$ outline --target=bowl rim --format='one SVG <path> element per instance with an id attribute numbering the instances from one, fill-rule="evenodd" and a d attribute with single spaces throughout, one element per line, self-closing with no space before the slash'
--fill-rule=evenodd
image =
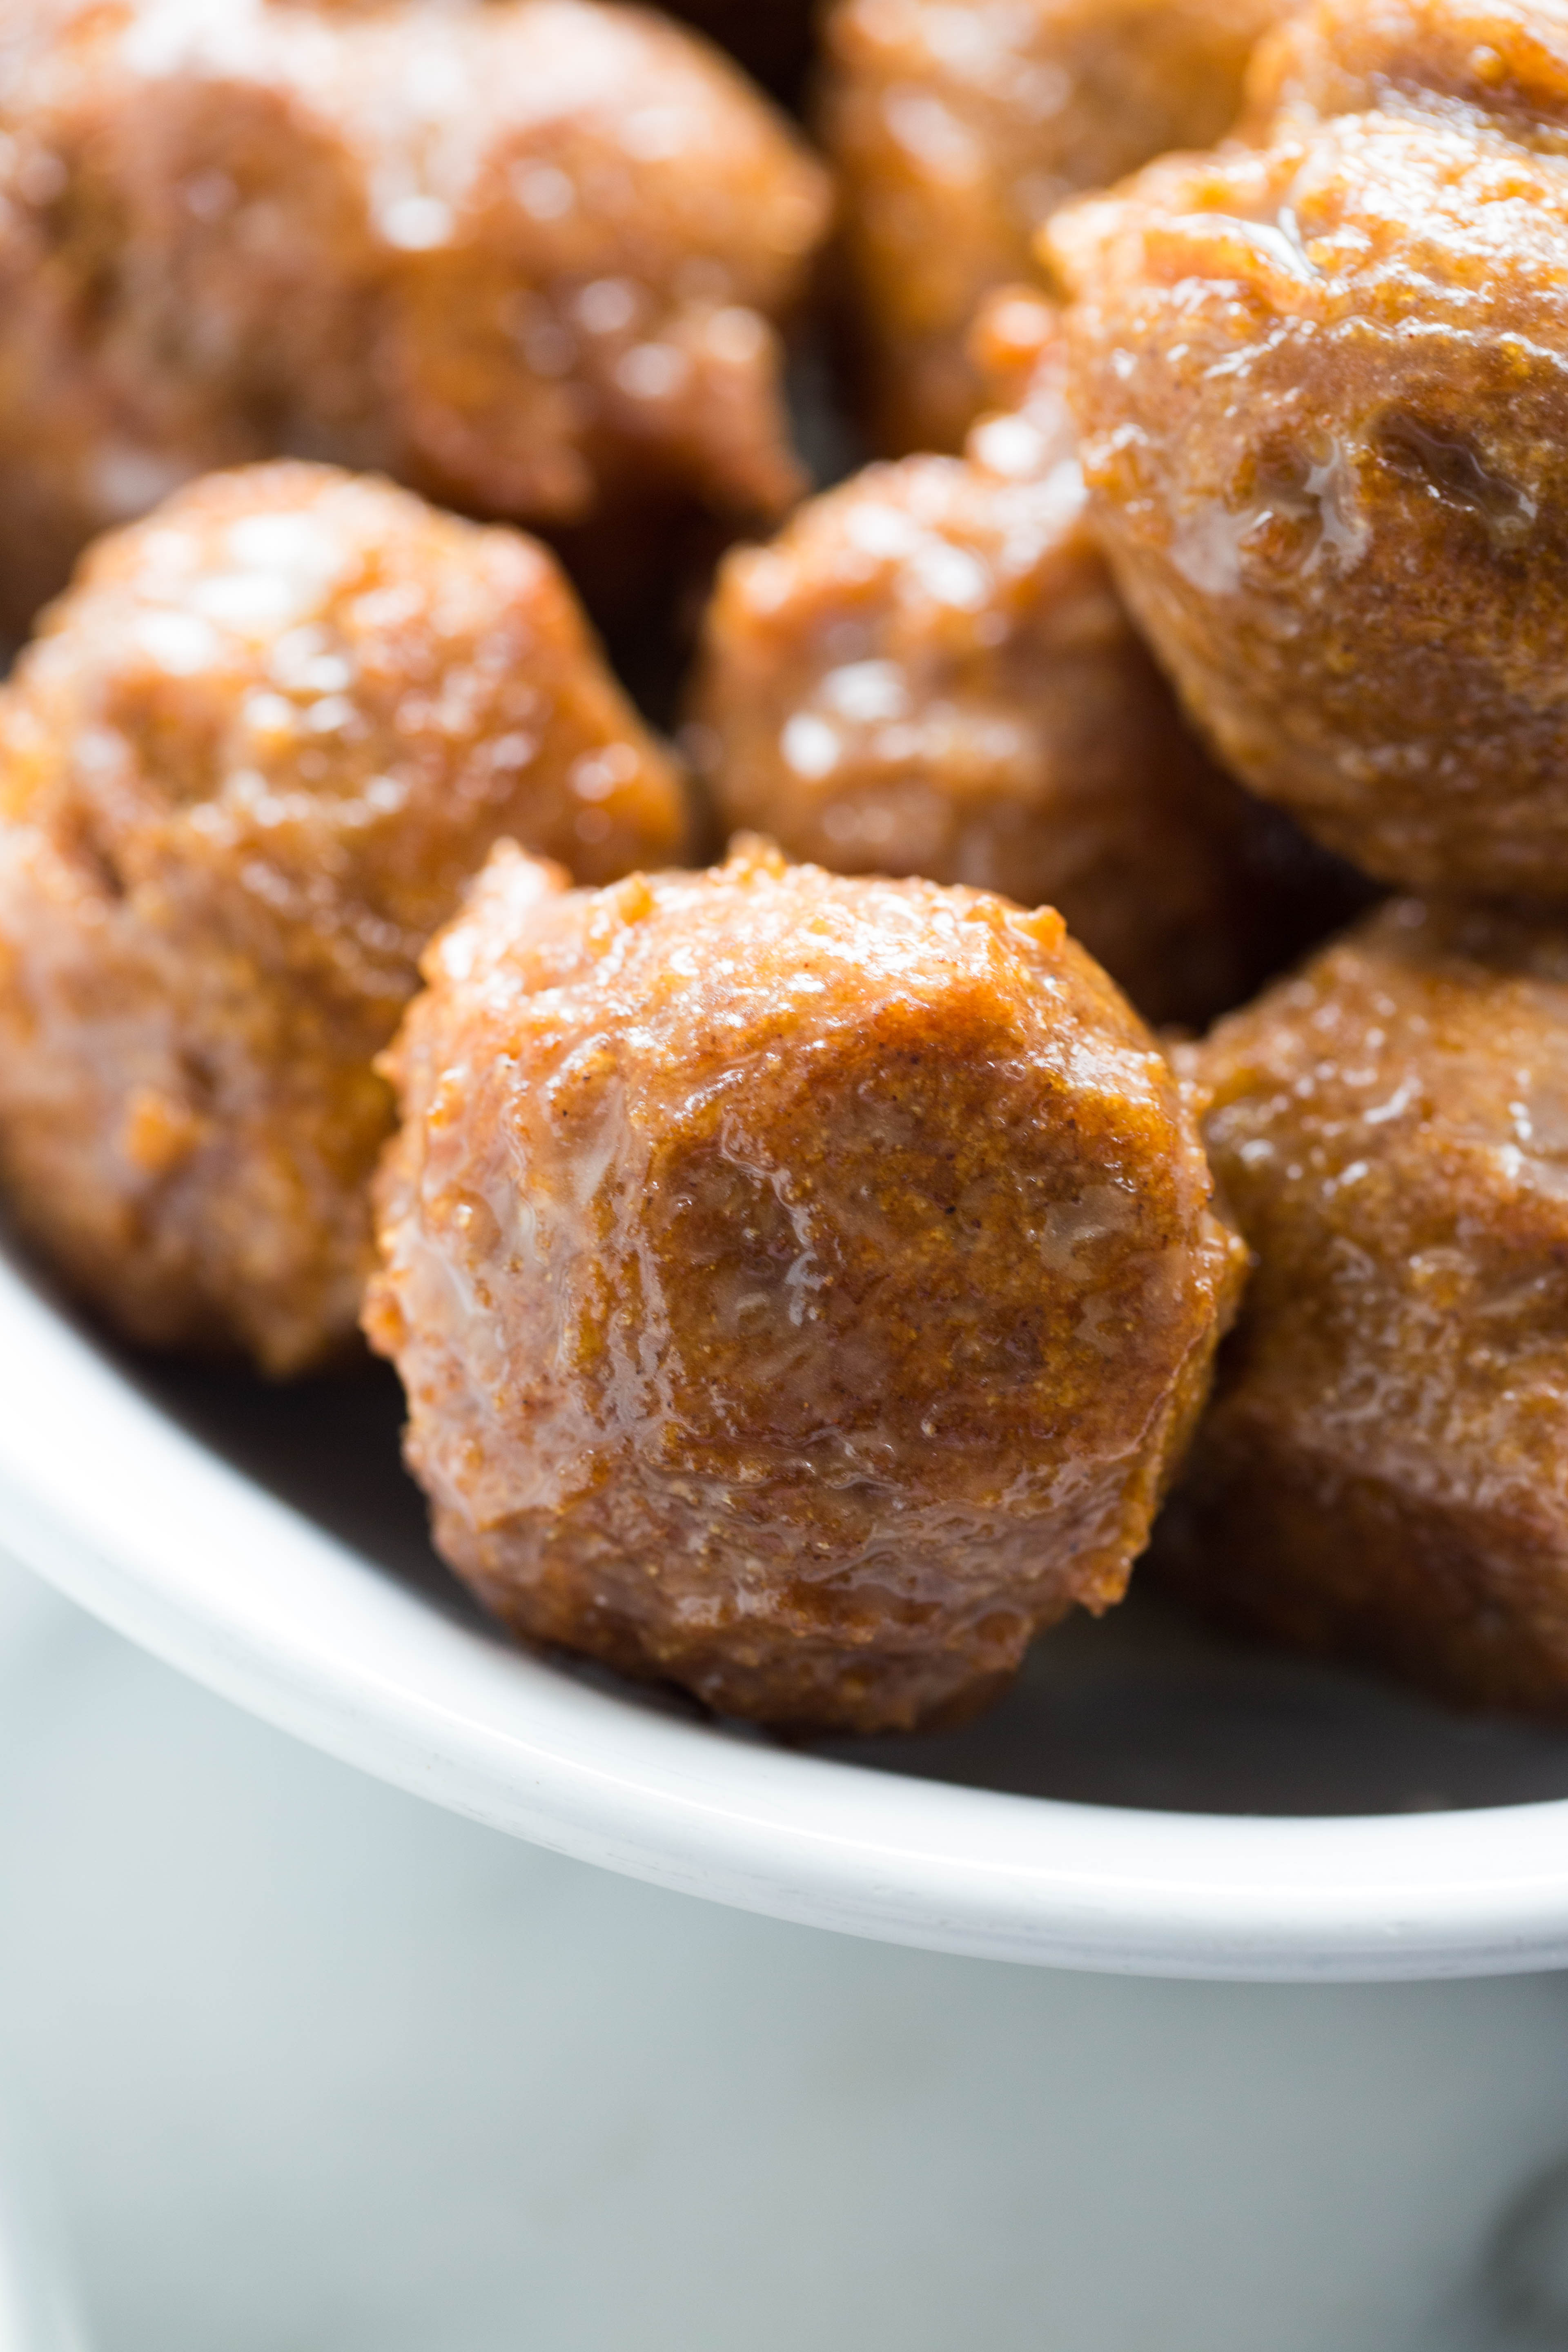
<path id="1" fill-rule="evenodd" d="M 12 1265 L 0 1260 L 0 1548 L 123 1633 L 221 1695 L 350 1764 L 485 1823 L 585 1861 L 689 1894 L 816 1927 L 973 1957 L 1122 1973 L 1259 1980 L 1373 1980 L 1522 1972 L 1568 1964 L 1568 1800 L 1429 1813 L 1297 1818 L 1142 1811 L 993 1791 L 818 1757 L 670 1715 L 570 1675 L 438 1610 L 186 1432 Z"/>

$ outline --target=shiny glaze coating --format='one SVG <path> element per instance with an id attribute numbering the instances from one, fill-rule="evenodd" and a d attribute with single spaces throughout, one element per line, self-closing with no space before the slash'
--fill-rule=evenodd
<path id="1" fill-rule="evenodd" d="M 1215 1402 L 1156 1544 L 1163 1572 L 1203 1603 L 1279 1639 L 1390 1664 L 1469 1702 L 1559 1706 L 1568 1702 L 1568 932 L 1503 915 L 1397 900 L 1182 1058 L 1213 1099 L 1205 1122 L 1211 1160 L 1258 1261 L 1240 1322 L 1222 1356 Z"/>
<path id="2" fill-rule="evenodd" d="M 796 299 L 828 210 L 825 176 L 787 126 L 710 46 L 653 13 L 575 0 L 398 0 L 354 10 L 273 5 L 271 0 L 58 0 L 0 29 L 0 569 L 12 618 L 26 619 L 93 531 L 142 511 L 192 473 L 284 452 L 384 470 L 451 506 L 542 526 L 578 525 L 683 499 L 731 518 L 778 511 L 802 487 L 780 404 L 777 320 Z"/>
<path id="3" fill-rule="evenodd" d="M 1211 1180 L 1184 1096 L 1150 1035 L 1054 916 L 968 891 L 830 877 L 751 844 L 724 868 L 558 896 L 548 870 L 503 845 L 424 964 L 427 980 L 391 1055 L 405 1120 L 377 1184 L 383 1265 L 366 1302 L 372 1343 L 398 1362 L 410 1400 L 408 1461 L 432 1498 L 437 1542 L 450 1563 L 522 1633 L 685 1685 L 717 1709 L 788 1726 L 891 1727 L 949 1717 L 980 1704 L 1010 1677 L 1031 1635 L 1079 1602 L 1098 1612 L 1118 1599 L 1202 1398 L 1241 1253 L 1209 1208 Z"/>
<path id="4" fill-rule="evenodd" d="M 773 543 L 728 557 L 710 612 L 688 740 L 724 826 L 763 830 L 790 854 L 841 872 L 887 872 L 1003 891 L 1026 905 L 1050 904 L 1150 1020 L 1202 1025 L 1350 911 L 1340 876 L 1210 764 L 1132 628 L 1087 524 L 1083 484 L 1060 394 L 1054 313 L 1021 289 L 992 300 L 978 343 L 990 377 L 1018 404 L 975 426 L 963 460 L 928 456 L 873 467 L 800 509 Z"/>
<path id="5" fill-rule="evenodd" d="M 1068 195 L 1109 184 L 1170 147 L 1208 144 L 1228 128 L 1240 100 L 1245 62 L 1257 37 L 1280 14 L 1280 0 L 837 0 L 826 16 L 821 121 L 844 186 L 844 233 L 879 444 L 889 454 L 957 450 L 981 404 L 982 388 L 964 345 L 975 308 L 988 290 L 1028 275 L 1033 233 Z"/>
<path id="6" fill-rule="evenodd" d="M 0 698 L 0 1181 L 16 1218 L 85 1298 L 141 1341 L 247 1351 L 274 1374 L 303 1368 L 351 1339 L 369 1247 L 365 1182 L 391 1122 L 391 1094 L 371 1067 L 415 986 L 416 955 L 499 833 L 521 835 L 598 879 L 681 852 L 684 815 L 678 778 L 605 672 L 552 558 L 513 532 L 460 522 L 384 484 L 283 462 L 206 479 L 95 549 Z"/>
<path id="7" fill-rule="evenodd" d="M 1258 53 L 1248 125 L 1257 143 L 1157 163 L 1124 188 L 1059 215 L 1047 235 L 1059 273 L 1082 297 L 1071 314 L 1076 402 L 1098 521 L 1135 616 L 1227 766 L 1375 877 L 1415 887 L 1568 900 L 1568 676 L 1562 658 L 1568 512 L 1568 12 L 1558 0 L 1320 0 Z"/>

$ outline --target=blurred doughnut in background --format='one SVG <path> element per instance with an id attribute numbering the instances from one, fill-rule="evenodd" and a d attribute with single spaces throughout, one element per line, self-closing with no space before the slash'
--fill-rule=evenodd
<path id="1" fill-rule="evenodd" d="M 1208 145 L 1232 123 L 1252 47 L 1291 0 L 835 0 L 826 14 L 819 112 L 827 148 L 841 176 L 849 331 L 864 376 L 859 391 L 880 452 L 956 451 L 982 404 L 983 386 L 965 350 L 965 336 L 984 295 L 1030 272 L 1034 235 L 1059 204 L 1081 190 L 1103 187 L 1169 148 Z"/>
<path id="2" fill-rule="evenodd" d="M 195 473 L 282 452 L 382 470 L 458 509 L 542 527 L 626 531 L 624 561 L 646 511 L 691 509 L 734 526 L 779 513 L 805 487 L 783 410 L 779 327 L 802 297 L 829 211 L 826 177 L 785 121 L 711 46 L 655 13 L 575 0 L 475 0 L 341 8 L 193 0 L 61 0 L 9 16 L 0 59 L 0 605 L 19 631 L 96 530 L 140 513 Z"/>
<path id="3" fill-rule="evenodd" d="M 963 458 L 930 455 L 873 467 L 797 510 L 776 540 L 727 557 L 707 616 L 686 741 L 724 830 L 756 827 L 794 855 L 841 872 L 911 875 L 1002 892 L 1026 906 L 1050 903 L 1151 1021 L 1203 1025 L 1360 904 L 1356 880 L 1219 772 L 1195 739 L 1130 622 L 1089 529 L 1072 428 L 1062 400 L 1059 335 L 1050 305 L 1018 289 L 991 301 L 976 341 L 976 363 L 1016 404 L 977 424 Z"/>

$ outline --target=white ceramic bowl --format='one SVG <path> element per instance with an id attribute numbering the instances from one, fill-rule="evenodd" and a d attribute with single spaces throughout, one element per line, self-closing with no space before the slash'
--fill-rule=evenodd
<path id="1" fill-rule="evenodd" d="M 822 1927 L 973 1955 L 1100 1969 L 1232 1978 L 1366 1979 L 1508 1972 L 1568 1963 L 1568 1737 L 1449 1716 L 1377 1685 L 1218 1643 L 1140 1602 L 1045 1641 L 1014 1696 L 968 1733 L 805 1752 L 701 1719 L 674 1702 L 520 1653 L 473 1612 L 428 1553 L 417 1497 L 395 1466 L 395 1395 L 379 1378 L 277 1391 L 215 1374 L 132 1366 L 93 1341 L 12 1263 L 0 1264 L 0 1540 L 20 1561 L 172 1663 L 276 1724 L 386 1780 L 539 1843 L 678 1889 Z"/>
<path id="2" fill-rule="evenodd" d="M 1441 1985 L 1305 1987 L 1155 1983 L 1003 1968 L 823 1935 L 670 1895 L 500 1838 L 370 1781 L 213 1699 L 0 1561 L 0 2016 L 27 2020 L 18 2063 L 47 2127 L 83 2284 L 117 2352 L 1543 2352 L 1568 2340 L 1568 1976 Z M 7 1639 L 6 1596 L 21 1587 L 32 1606 Z"/>

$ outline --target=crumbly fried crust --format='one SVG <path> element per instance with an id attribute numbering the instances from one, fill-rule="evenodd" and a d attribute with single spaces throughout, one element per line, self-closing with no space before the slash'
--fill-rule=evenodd
<path id="1" fill-rule="evenodd" d="M 284 462 L 207 479 L 97 547 L 0 698 L 0 1176 L 12 1213 L 79 1293 L 134 1339 L 247 1352 L 275 1374 L 304 1369 L 350 1340 L 370 1250 L 365 1183 L 391 1122 L 391 1092 L 371 1066 L 416 983 L 416 955 L 499 834 L 515 834 L 597 880 L 681 854 L 686 819 L 679 778 L 605 673 L 552 558 L 513 532 L 460 522 L 383 483 Z"/>
<path id="2" fill-rule="evenodd" d="M 1494 892 L 1568 903 L 1568 676 L 1562 658 L 1568 513 L 1568 14 L 1556 0 L 1318 0 L 1259 53 L 1247 143 L 1157 163 L 1122 189 L 1060 215 L 1048 234 L 1060 272 L 1080 295 L 1070 314 L 1076 400 L 1097 520 L 1132 611 L 1193 714 L 1233 771 L 1377 878 L 1424 890 Z"/>
<path id="3" fill-rule="evenodd" d="M 1011 1676 L 1031 1635 L 1078 1602 L 1098 1611 L 1118 1599 L 1206 1387 L 1213 1348 L 1237 1278 L 1237 1244 L 1210 1209 L 1211 1179 L 1182 1093 L 1149 1034 L 1050 912 L 1031 916 L 984 893 L 830 877 L 751 845 L 721 870 L 558 895 L 539 866 L 499 849 L 462 915 L 437 941 L 392 1059 L 404 1120 L 377 1186 L 383 1265 L 366 1307 L 372 1342 L 398 1362 L 410 1399 L 409 1462 L 431 1496 L 438 1547 L 490 1604 L 525 1634 L 686 1685 L 717 1708 L 782 1724 L 875 1727 L 941 1719 L 979 1705 Z"/>
<path id="4" fill-rule="evenodd" d="M 1217 1176 L 1256 1255 L 1256 1269 L 1184 1487 L 1163 1521 L 1156 1550 L 1163 1573 L 1194 1599 L 1275 1638 L 1386 1664 L 1472 1703 L 1563 1706 L 1568 1687 L 1568 933 L 1511 915 L 1398 900 L 1186 1055 L 1187 1074 L 1212 1097 L 1205 1130 Z"/>

